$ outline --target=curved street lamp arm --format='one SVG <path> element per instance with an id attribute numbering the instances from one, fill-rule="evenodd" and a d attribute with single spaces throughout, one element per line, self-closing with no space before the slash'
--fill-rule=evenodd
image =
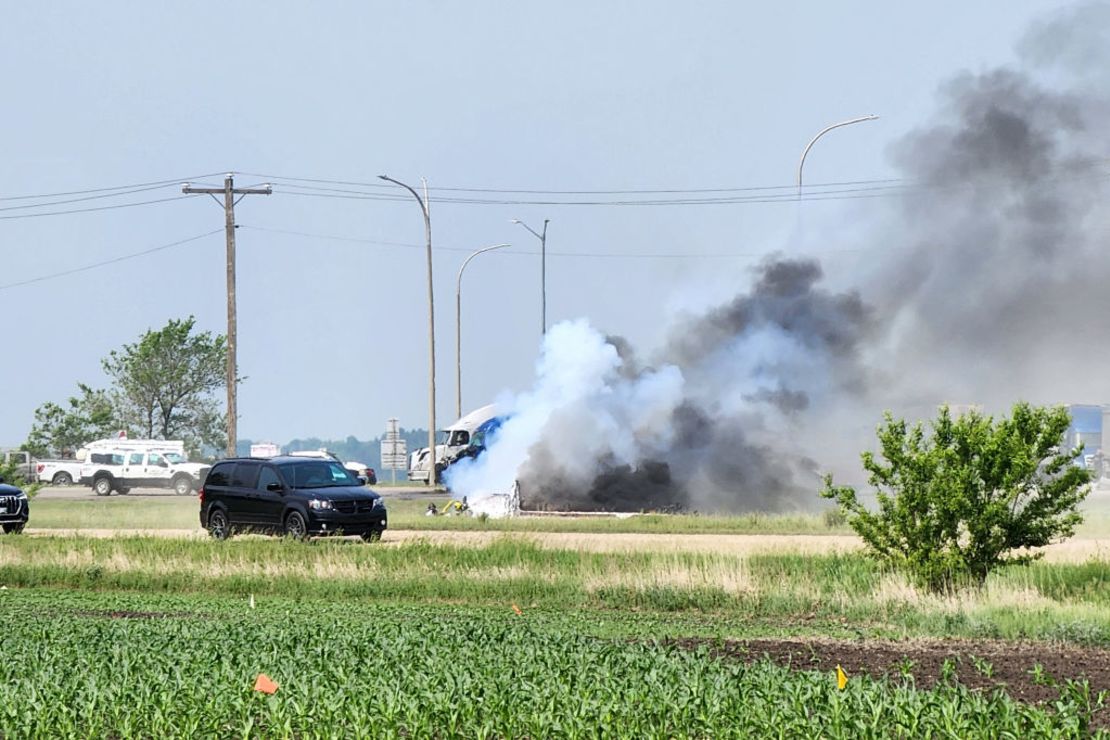
<path id="1" fill-rule="evenodd" d="M 527 230 L 537 238 L 542 240 L 544 238 L 541 234 L 530 227 L 522 221 L 517 219 L 513 219 L 513 223 L 520 225 Z M 545 231 L 546 229 L 546 225 L 549 220 L 545 219 Z"/>
<path id="2" fill-rule="evenodd" d="M 800 159 L 797 174 L 797 186 L 800 198 L 802 182 L 803 169 L 806 157 L 810 150 L 821 137 L 834 129 L 852 124 L 879 119 L 877 115 L 871 114 L 859 117 L 839 122 L 831 125 L 823 129 L 812 138 L 805 148 Z"/>
<path id="3" fill-rule="evenodd" d="M 470 254 L 463 262 L 458 272 L 457 281 L 457 293 L 459 293 L 461 289 L 461 281 L 463 272 L 470 261 L 479 255 L 486 252 L 511 246 L 511 244 L 506 243 L 489 246 L 478 250 Z"/>
<path id="4" fill-rule="evenodd" d="M 461 283 L 464 270 L 471 260 L 483 253 L 511 246 L 510 244 L 497 244 L 480 249 L 470 254 L 461 265 L 458 272 L 456 286 L 456 414 L 460 419 L 462 415 L 461 363 Z"/>
<path id="5" fill-rule="evenodd" d="M 426 202 L 414 188 L 404 183 L 385 175 L 379 175 L 379 179 L 381 179 L 393 183 L 406 189 L 416 198 L 426 218 L 428 215 L 428 210 Z"/>

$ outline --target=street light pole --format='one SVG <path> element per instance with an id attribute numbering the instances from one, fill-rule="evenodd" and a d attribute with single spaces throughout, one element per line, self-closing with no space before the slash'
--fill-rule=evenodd
<path id="1" fill-rule="evenodd" d="M 456 418 L 462 418 L 461 361 L 461 284 L 464 270 L 471 260 L 483 253 L 511 246 L 510 244 L 497 244 L 480 249 L 470 254 L 463 262 L 458 272 L 456 286 Z"/>
<path id="2" fill-rule="evenodd" d="M 550 220 L 546 218 L 543 223 L 542 232 L 537 232 L 522 221 L 517 219 L 513 219 L 512 223 L 521 225 L 541 241 L 541 315 L 542 333 L 546 335 L 546 236 L 547 226 Z"/>
<path id="3" fill-rule="evenodd" d="M 429 326 L 428 330 L 429 344 L 429 427 L 428 431 L 429 467 L 429 485 L 435 486 L 437 482 L 435 437 L 436 431 L 435 348 L 435 331 L 432 240 L 426 179 L 422 178 L 424 194 L 423 198 L 415 189 L 406 184 L 385 175 L 379 175 L 380 179 L 393 183 L 409 191 L 419 203 L 424 218 L 426 230 L 427 257 L 428 310 Z"/>
<path id="4" fill-rule="evenodd" d="M 806 157 L 810 150 L 821 137 L 830 131 L 837 128 L 849 125 L 878 119 L 877 115 L 869 114 L 869 115 L 858 117 L 833 124 L 823 129 L 814 136 L 809 142 L 802 153 L 797 172 L 797 199 L 801 200 L 803 170 Z"/>

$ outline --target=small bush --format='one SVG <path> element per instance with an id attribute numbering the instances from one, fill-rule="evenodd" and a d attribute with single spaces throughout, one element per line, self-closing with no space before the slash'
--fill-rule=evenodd
<path id="1" fill-rule="evenodd" d="M 953 419 L 947 407 L 942 407 L 928 435 L 920 422 L 912 427 L 888 414 L 878 432 L 880 455 L 865 451 L 861 457 L 877 499 L 878 511 L 865 509 L 852 486 L 836 486 L 828 475 L 821 496 L 835 500 L 849 523 L 875 556 L 909 572 L 921 585 L 934 592 L 955 589 L 967 583 L 981 586 L 992 569 L 1010 563 L 1026 564 L 1040 555 L 1027 552 L 1070 536 L 1083 518 L 1076 508 L 1088 493 L 1089 472 L 1075 463 L 1083 448 L 1062 452 L 1060 445 L 1071 418 L 1063 407 L 1039 408 L 1022 403 L 1014 406 L 1011 417 L 995 421 L 974 411 Z"/>

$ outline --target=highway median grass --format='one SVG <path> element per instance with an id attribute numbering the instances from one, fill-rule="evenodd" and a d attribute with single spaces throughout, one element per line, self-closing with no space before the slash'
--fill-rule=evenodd
<path id="1" fill-rule="evenodd" d="M 491 519 L 461 515 L 426 516 L 425 511 L 431 501 L 441 508 L 450 500 L 445 498 L 402 499 L 387 498 L 390 528 L 399 530 L 438 531 L 646 533 L 787 534 L 848 534 L 848 528 L 821 514 L 743 514 L 739 515 L 649 514 L 618 518 L 609 516 L 575 517 L 550 516 Z M 32 515 L 28 526 L 34 529 L 97 530 L 174 530 L 199 529 L 199 504 L 196 497 L 146 496 L 123 496 L 97 497 L 90 494 L 89 498 L 72 499 L 38 498 L 32 502 Z"/>
<path id="2" fill-rule="evenodd" d="M 323 540 L 306 543 L 280 539 L 244 537 L 224 542 L 143 537 L 91 538 L 80 537 L 6 538 L 0 546 L 0 585 L 17 588 L 56 588 L 157 593 L 192 593 L 379 602 L 489 605 L 515 603 L 548 610 L 634 611 L 714 615 L 734 623 L 813 633 L 894 637 L 956 635 L 970 637 L 1053 639 L 1110 645 L 1110 567 L 1104 559 L 1081 564 L 1045 563 L 1003 569 L 991 576 L 985 587 L 943 597 L 919 591 L 902 575 L 882 567 L 862 554 L 732 554 L 685 552 L 585 552 L 544 547 L 507 534 L 484 546 L 458 546 L 416 541 L 395 545 L 368 545 L 352 540 Z"/>
<path id="3" fill-rule="evenodd" d="M 528 516 L 506 519 L 490 519 L 465 515 L 425 516 L 428 503 L 434 503 L 441 511 L 450 499 L 445 496 L 422 496 L 414 499 L 386 496 L 391 529 L 409 531 L 563 532 L 570 533 L 849 535 L 853 532 L 829 509 L 814 512 L 723 514 L 660 514 L 648 513 L 625 517 L 605 516 Z M 32 502 L 31 529 L 92 530 L 199 530 L 199 503 L 196 496 L 124 496 L 98 497 L 90 493 L 87 498 L 54 498 L 42 495 Z M 1101 491 L 1084 506 L 1086 519 L 1076 532 L 1079 538 L 1110 537 L 1110 494 Z"/>

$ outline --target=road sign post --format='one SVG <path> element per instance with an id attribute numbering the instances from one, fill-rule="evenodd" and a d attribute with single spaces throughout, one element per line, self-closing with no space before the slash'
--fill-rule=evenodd
<path id="1" fill-rule="evenodd" d="M 387 421 L 386 433 L 380 444 L 381 448 L 380 452 L 382 468 L 390 470 L 391 474 L 391 483 L 396 484 L 396 470 L 407 470 L 407 442 L 401 438 L 398 425 L 398 419 L 392 418 Z"/>

